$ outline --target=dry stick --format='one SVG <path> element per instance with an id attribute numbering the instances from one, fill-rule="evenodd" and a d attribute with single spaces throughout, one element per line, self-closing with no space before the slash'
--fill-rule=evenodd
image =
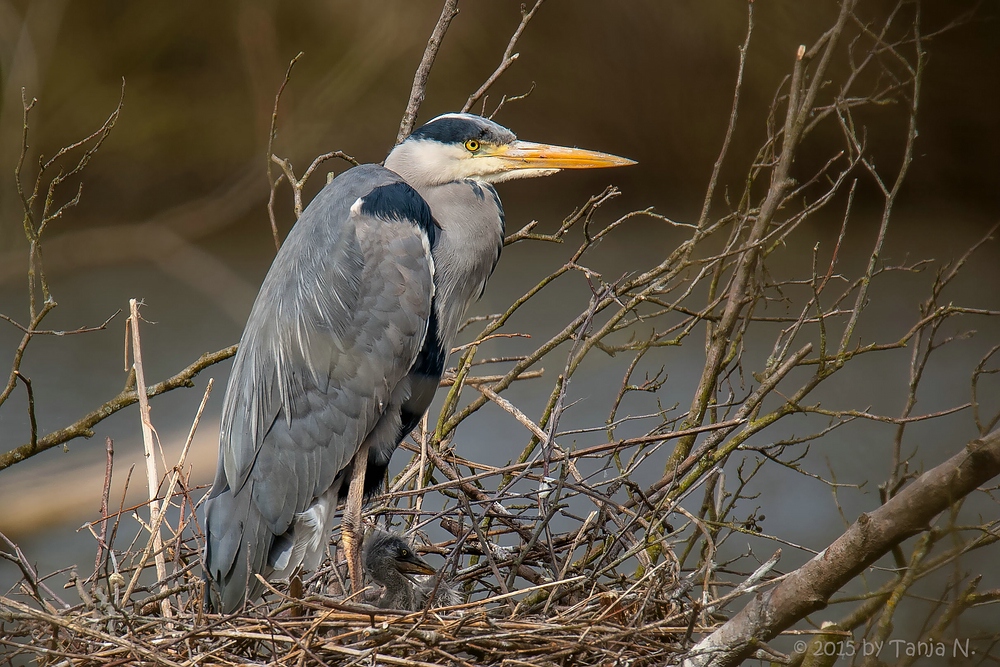
<path id="1" fill-rule="evenodd" d="M 44 582 L 39 576 L 17 544 L 16 544 L 0 531 L 0 542 L 4 542 L 15 553 L 9 554 L 0 550 L 0 557 L 15 563 L 21 571 L 24 582 L 30 587 L 36 601 L 43 605 L 46 609 L 56 614 L 55 608 L 41 595 L 43 590 L 65 610 L 71 608 L 68 604 L 56 595 Z"/>
<path id="2" fill-rule="evenodd" d="M 843 332 L 838 356 L 842 358 L 848 349 L 861 313 L 864 309 L 872 277 L 881 258 L 881 252 L 886 236 L 891 213 L 898 194 L 902 186 L 911 164 L 917 132 L 917 115 L 922 74 L 925 63 L 923 49 L 917 36 L 917 63 L 913 81 L 912 101 L 910 105 L 906 140 L 899 170 L 891 190 L 886 189 L 881 178 L 870 163 L 866 160 L 861 161 L 869 171 L 884 194 L 883 212 L 875 244 L 863 279 L 855 301 L 855 308 Z M 863 150 L 853 133 L 848 134 L 860 156 Z"/>
<path id="3" fill-rule="evenodd" d="M 730 346 L 730 338 L 744 308 L 746 292 L 757 266 L 760 250 L 759 245 L 793 183 L 790 174 L 795 154 L 809 111 L 812 107 L 820 85 L 824 81 L 832 54 L 853 7 L 853 0 L 845 0 L 836 24 L 831 32 L 808 87 L 805 83 L 805 46 L 800 46 L 795 57 L 784 128 L 782 148 L 773 171 L 769 188 L 745 243 L 746 251 L 739 261 L 729 287 L 722 316 L 707 346 L 705 364 L 684 427 L 696 426 L 702 422 L 713 395 Z M 665 467 L 664 477 L 671 475 L 673 470 L 688 456 L 694 444 L 694 438 L 686 438 L 678 442 Z"/>
<path id="4" fill-rule="evenodd" d="M 501 59 L 501 63 L 476 92 L 471 95 L 463 107 L 461 112 L 469 112 L 496 81 L 513 63 L 520 55 L 512 52 L 525 27 L 545 0 L 537 0 L 530 11 L 525 11 L 522 4 L 522 19 L 512 36 Z"/>
<path id="5" fill-rule="evenodd" d="M 686 480 L 691 483 L 713 466 L 722 462 L 741 443 L 773 421 L 769 421 L 769 417 L 754 419 L 755 413 L 763 402 L 776 388 L 779 383 L 800 364 L 813 349 L 812 343 L 807 343 L 775 369 L 747 399 L 735 415 L 735 419 L 747 422 L 743 433 L 736 436 L 724 446 L 719 447 L 731 431 L 716 430 L 684 460 L 670 476 L 670 484 L 676 479 L 678 474 L 687 475 L 687 471 L 693 468 L 697 471 L 693 478 Z M 769 415 L 779 414 L 783 411 L 791 409 L 789 402 Z M 652 499 L 664 486 L 657 486 L 655 492 L 651 489 L 647 493 Z M 688 484 L 682 483 L 678 488 L 678 492 L 684 491 Z"/>
<path id="6" fill-rule="evenodd" d="M 94 573 L 95 585 L 102 562 L 103 551 L 108 547 L 106 542 L 107 532 L 108 505 L 110 493 L 112 477 L 114 450 L 113 441 L 110 437 L 106 437 L 106 469 L 101 502 L 101 528 L 98 540 L 98 549 L 95 564 L 95 569 Z"/>
<path id="7" fill-rule="evenodd" d="M 424 485 L 424 476 L 429 474 L 430 470 L 427 464 L 428 459 L 427 455 L 431 434 L 428 429 L 429 423 L 428 412 L 425 412 L 420 421 L 420 434 L 419 441 L 420 449 L 418 467 L 414 485 L 416 494 L 416 499 L 413 505 L 416 512 L 413 519 L 415 521 L 422 509 L 423 502 L 425 495 L 423 491 Z M 411 520 L 409 528 L 413 528 L 413 523 Z"/>
<path id="8" fill-rule="evenodd" d="M 14 376 L 22 382 L 25 387 L 27 396 L 27 406 L 30 428 L 30 439 L 29 443 L 31 447 L 37 448 L 38 434 L 37 422 L 36 418 L 34 394 L 30 378 L 22 374 L 19 370 L 14 370 Z"/>
<path id="9" fill-rule="evenodd" d="M 496 393 L 486 385 L 476 386 L 474 387 L 497 405 L 507 412 L 532 433 L 536 437 L 543 442 L 549 437 L 546 433 L 519 409 L 509 401 Z"/>
<path id="10" fill-rule="evenodd" d="M 708 224 L 708 218 L 722 166 L 728 153 L 738 116 L 739 104 L 747 55 L 753 31 L 753 13 L 754 5 L 752 1 L 748 2 L 748 22 L 745 40 L 740 49 L 740 56 L 734 95 L 730 116 L 723 144 L 713 168 L 697 226 L 700 231 Z"/>
<path id="11" fill-rule="evenodd" d="M 136 375 L 147 477 L 150 517 L 150 530 L 152 534 L 152 547 L 155 553 L 154 559 L 159 582 L 166 578 L 166 569 L 159 529 L 160 523 L 160 507 L 157 497 L 159 481 L 157 471 L 154 444 L 155 431 L 150 420 L 150 411 L 144 376 L 139 329 L 138 301 L 134 298 L 129 301 L 130 308 L 129 329 L 132 339 L 133 365 Z M 137 568 L 122 598 L 125 603 L 134 589 L 142 572 L 142 568 Z M 161 600 L 161 609 L 164 616 L 168 618 L 172 616 L 168 599 Z M 148 548 L 142 559 L 147 559 Z"/>
<path id="12" fill-rule="evenodd" d="M 420 63 L 415 73 L 408 102 L 397 134 L 396 143 L 400 143 L 409 136 L 413 129 L 421 105 L 425 97 L 427 79 L 444 36 L 451 22 L 458 13 L 458 0 L 446 0 L 443 7 L 442 12 L 430 36 Z"/>
<path id="13" fill-rule="evenodd" d="M 139 393 L 133 388 L 128 387 L 119 394 L 69 426 L 39 438 L 36 446 L 26 444 L 0 455 L 0 471 L 36 454 L 79 437 L 93 437 L 92 427 L 113 414 L 137 402 Z M 217 351 L 204 354 L 187 367 L 168 379 L 146 388 L 147 397 L 153 397 L 180 387 L 192 387 L 194 377 L 204 369 L 227 359 L 235 355 L 238 345 L 233 345 Z"/>
<path id="14" fill-rule="evenodd" d="M 464 384 L 478 388 L 483 385 L 493 384 L 498 382 L 504 378 L 504 375 L 489 375 L 485 376 L 468 376 L 464 378 Z M 535 371 L 527 371 L 520 374 L 514 381 L 520 381 L 539 378 L 544 376 L 544 369 L 540 369 Z M 450 387 L 454 385 L 458 376 L 442 377 L 439 387 Z"/>
<path id="15" fill-rule="evenodd" d="M 339 150 L 329 152 L 316 157 L 303 175 L 301 179 L 296 179 L 291 162 L 284 158 L 280 158 L 275 155 L 271 155 L 271 162 L 280 165 L 284 173 L 284 177 L 289 183 L 293 192 L 293 209 L 296 220 L 300 218 L 304 209 L 302 192 L 308 180 L 316 169 L 325 162 L 334 158 L 340 158 L 350 163 L 354 166 L 358 166 L 359 162 L 353 157 Z M 272 182 L 272 193 L 269 199 L 269 205 L 273 205 L 275 186 L 279 183 L 280 178 Z"/>
<path id="16" fill-rule="evenodd" d="M 0 320 L 6 321 L 24 333 L 34 335 L 47 335 L 59 337 L 94 332 L 106 329 L 108 324 L 121 312 L 120 309 L 104 321 L 101 325 L 90 327 L 82 326 L 72 330 L 44 330 L 27 327 L 7 315 L 0 313 Z"/>
<path id="17" fill-rule="evenodd" d="M 463 502 L 464 506 L 476 535 L 482 546 L 482 550 L 487 559 L 489 565 L 497 582 L 506 598 L 509 609 L 513 612 L 515 608 L 514 602 L 508 598 L 510 593 L 507 583 L 500 573 L 492 547 L 481 527 L 473 511 L 467 495 L 462 493 L 459 497 Z M 484 508 L 484 516 L 489 510 L 489 506 Z"/>
<path id="18" fill-rule="evenodd" d="M 24 88 L 21 89 L 23 114 L 22 123 L 21 150 L 15 169 L 15 184 L 23 209 L 23 228 L 29 245 L 28 264 L 29 325 L 21 341 L 16 349 L 13 362 L 6 386 L 0 392 L 0 405 L 6 402 L 15 387 L 19 369 L 26 349 L 43 319 L 57 305 L 50 293 L 42 261 L 41 237 L 49 223 L 62 217 L 65 212 L 79 203 L 83 184 L 78 185 L 75 196 L 52 211 L 56 189 L 68 178 L 78 175 L 86 166 L 108 136 L 119 116 L 123 104 L 124 86 L 123 80 L 122 96 L 115 110 L 98 130 L 83 139 L 59 149 L 52 157 L 45 161 L 40 158 L 33 188 L 27 195 L 20 175 L 28 149 L 29 113 L 36 102 L 34 98 L 28 103 Z M 62 171 L 52 178 L 45 189 L 43 203 L 37 217 L 33 208 L 42 191 L 42 184 L 46 173 L 60 158 L 92 141 L 94 145 L 84 151 L 77 163 L 66 171 Z M 31 442 L 27 447 L 27 451 L 34 453 L 38 451 L 36 446 L 37 432 L 33 429 Z M 37 294 L 39 288 L 42 296 L 41 308 L 38 307 Z"/>
<path id="19" fill-rule="evenodd" d="M 73 618 L 65 616 L 31 608 L 9 598 L 3 598 L 4 605 L 8 606 L 27 616 L 47 622 L 55 628 L 60 627 L 92 639 L 105 645 L 116 645 L 137 656 L 143 657 L 152 664 L 163 664 L 169 667 L 182 667 L 177 663 L 172 661 L 158 651 L 150 649 L 137 642 L 130 641 L 128 637 L 121 637 L 111 633 L 106 633 L 94 627 L 89 623 L 75 623 Z"/>
<path id="20" fill-rule="evenodd" d="M 270 191 L 269 201 L 267 206 L 271 228 L 276 250 L 280 250 L 281 243 L 279 238 L 274 211 L 274 201 L 277 182 L 274 178 L 272 171 L 273 143 L 276 136 L 278 109 L 281 96 L 289 80 L 293 67 L 302 56 L 304 52 L 298 52 L 289 63 L 283 79 L 275 96 L 268 139 L 266 158 L 266 170 Z"/>
<path id="21" fill-rule="evenodd" d="M 831 596 L 904 539 L 928 530 L 934 517 L 1000 473 L 1000 430 L 971 442 L 950 459 L 922 475 L 900 493 L 872 512 L 865 513 L 828 547 L 804 565 L 791 573 L 774 589 L 758 595 L 736 615 L 692 649 L 684 665 L 690 667 L 726 667 L 739 664 L 750 656 L 759 646 L 807 615 L 824 607 Z"/>
<path id="22" fill-rule="evenodd" d="M 176 485 L 178 481 L 202 415 L 214 385 L 214 378 L 210 378 L 208 382 L 206 389 L 177 462 L 172 471 L 171 478 L 164 496 L 165 507 L 169 506 Z M 156 552 L 159 558 L 162 558 L 162 548 L 155 545 L 160 541 L 160 528 L 166 512 L 164 508 L 164 512 L 159 512 L 155 519 L 151 519 L 151 535 L 137 567 L 136 572 L 125 591 L 123 599 L 128 600 L 151 554 Z M 165 571 L 160 577 L 161 582 L 165 577 Z M 163 599 L 162 604 L 167 605 L 167 600 Z"/>
<path id="23" fill-rule="evenodd" d="M 461 475 L 443 456 L 432 448 L 428 450 L 428 455 L 435 466 L 449 479 L 456 483 L 462 492 L 469 497 L 488 506 L 492 506 L 496 501 Z M 518 523 L 510 516 L 499 515 L 495 518 L 519 534 L 523 541 L 531 540 L 531 532 L 526 528 Z"/>
<path id="24" fill-rule="evenodd" d="M 0 405 L 3 405 L 13 391 L 16 386 L 18 372 L 26 349 L 28 345 L 33 338 L 34 333 L 25 333 L 15 351 L 14 358 L 6 387 L 0 393 Z M 46 302 L 40 312 L 36 315 L 32 317 L 29 329 L 33 330 L 39 325 L 44 318 L 56 305 L 55 301 L 49 301 Z"/>

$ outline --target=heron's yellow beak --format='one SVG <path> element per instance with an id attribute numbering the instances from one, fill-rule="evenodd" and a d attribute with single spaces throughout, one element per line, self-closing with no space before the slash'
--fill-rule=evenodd
<path id="1" fill-rule="evenodd" d="M 498 158 L 509 170 L 532 169 L 552 170 L 615 167 L 637 164 L 633 160 L 609 154 L 589 150 L 537 143 L 518 140 L 506 145 L 497 146 L 483 152 L 484 156 Z"/>

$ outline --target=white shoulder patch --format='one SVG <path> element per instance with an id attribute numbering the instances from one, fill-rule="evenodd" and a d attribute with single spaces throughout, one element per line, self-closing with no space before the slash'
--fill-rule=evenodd
<path id="1" fill-rule="evenodd" d="M 359 197 L 352 205 L 350 208 L 351 215 L 358 216 L 361 212 L 361 208 L 363 204 L 363 198 Z"/>
<path id="2" fill-rule="evenodd" d="M 436 289 L 434 279 L 436 270 L 428 236 L 425 232 L 421 231 L 421 239 L 424 252 L 428 262 L 431 280 L 431 296 L 434 296 Z"/>

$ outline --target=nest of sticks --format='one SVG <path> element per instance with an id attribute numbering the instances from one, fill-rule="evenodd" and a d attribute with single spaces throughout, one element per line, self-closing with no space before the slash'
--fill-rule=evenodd
<path id="1" fill-rule="evenodd" d="M 0 664 L 78 665 L 143 663 L 172 665 L 265 663 L 285 665 L 342 664 L 418 665 L 423 664 L 641 665 L 678 663 L 696 640 L 722 619 L 714 613 L 742 587 L 726 586 L 706 549 L 695 520 L 674 528 L 665 517 L 685 517 L 675 502 L 636 499 L 621 448 L 566 451 L 552 445 L 541 455 L 500 468 L 460 458 L 451 449 L 427 445 L 432 437 L 404 444 L 411 460 L 367 510 L 368 523 L 405 534 L 461 595 L 461 605 L 404 612 L 372 607 L 374 585 L 351 596 L 337 534 L 324 567 L 300 581 L 268 583 L 266 596 L 239 614 L 227 616 L 204 612 L 200 559 L 203 541 L 196 508 L 204 490 L 189 484 L 182 459 L 164 478 L 154 502 L 107 512 L 87 526 L 98 544 L 93 574 L 78 577 L 76 568 L 40 577 L 19 547 L 7 538 L 0 554 L 20 567 L 21 581 L 0 597 Z M 633 446 L 632 461 L 656 444 Z M 110 496 L 110 454 L 104 504 Z"/>

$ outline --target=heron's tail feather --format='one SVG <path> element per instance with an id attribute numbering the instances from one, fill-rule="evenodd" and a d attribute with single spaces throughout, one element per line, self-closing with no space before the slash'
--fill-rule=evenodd
<path id="1" fill-rule="evenodd" d="M 228 486 L 206 502 L 206 549 L 204 557 L 204 570 L 206 577 L 206 598 L 209 608 L 222 613 L 232 613 L 241 609 L 247 600 L 254 600 L 262 593 L 263 585 L 255 575 L 259 573 L 267 578 L 272 570 L 268 563 L 268 555 L 275 540 L 274 534 L 251 500 L 253 482 L 251 481 L 236 495 L 232 494 Z"/>

